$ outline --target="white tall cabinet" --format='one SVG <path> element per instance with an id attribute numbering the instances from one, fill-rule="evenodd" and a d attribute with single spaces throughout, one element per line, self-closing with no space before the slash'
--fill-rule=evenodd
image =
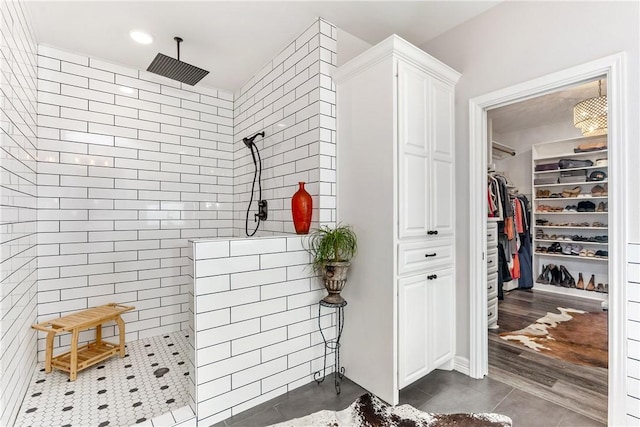
<path id="1" fill-rule="evenodd" d="M 354 226 L 359 238 L 359 253 L 352 263 L 347 286 L 342 293 L 349 304 L 346 308 L 341 357 L 349 378 L 390 403 L 397 404 L 399 390 L 437 368 L 452 369 L 455 352 L 455 290 L 454 119 L 454 88 L 460 74 L 404 40 L 394 35 L 337 69 L 333 76 L 337 92 L 337 203 L 338 221 Z"/>

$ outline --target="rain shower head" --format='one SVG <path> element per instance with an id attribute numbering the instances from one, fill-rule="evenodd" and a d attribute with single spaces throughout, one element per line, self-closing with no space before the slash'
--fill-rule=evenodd
<path id="1" fill-rule="evenodd" d="M 177 43 L 177 59 L 172 58 L 161 53 L 158 53 L 147 69 L 147 71 L 184 83 L 194 86 L 196 84 L 210 72 L 187 63 L 180 61 L 180 44 L 183 40 L 179 37 L 174 37 Z"/>

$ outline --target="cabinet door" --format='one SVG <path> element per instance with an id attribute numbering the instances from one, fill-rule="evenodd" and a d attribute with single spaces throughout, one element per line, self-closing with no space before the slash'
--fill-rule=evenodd
<path id="1" fill-rule="evenodd" d="M 455 222 L 454 199 L 454 87 L 432 78 L 430 89 L 430 128 L 431 132 L 429 180 L 429 229 L 438 231 L 438 236 L 453 236 Z"/>
<path id="2" fill-rule="evenodd" d="M 453 270 L 441 270 L 433 273 L 438 277 L 428 281 L 427 285 L 429 290 L 428 295 L 428 309 L 429 315 L 428 322 L 429 328 L 427 329 L 429 338 L 428 343 L 428 358 L 430 362 L 430 371 L 438 367 L 455 356 L 455 284 L 453 278 Z"/>
<path id="3" fill-rule="evenodd" d="M 430 133 L 428 115 L 430 83 L 431 78 L 416 68 L 403 63 L 398 64 L 398 150 L 399 238 L 416 237 L 426 237 L 428 229 L 429 203 L 428 189 L 429 145 Z"/>
<path id="4" fill-rule="evenodd" d="M 401 389 L 412 383 L 453 358 L 455 354 L 455 292 L 452 269 L 446 269 L 399 279 L 398 335 L 399 339 L 398 348 L 399 388 Z"/>
<path id="5" fill-rule="evenodd" d="M 427 275 L 422 274 L 405 278 L 399 279 L 398 283 L 399 287 L 398 332 L 399 341 L 398 348 L 399 385 L 400 389 L 427 374 L 430 370 L 430 365 L 428 359 L 428 349 L 426 328 L 429 315 L 427 311 L 428 296 Z"/>

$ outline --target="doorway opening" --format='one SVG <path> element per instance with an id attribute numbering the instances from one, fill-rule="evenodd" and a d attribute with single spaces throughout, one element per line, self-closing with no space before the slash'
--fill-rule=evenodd
<path id="1" fill-rule="evenodd" d="M 608 352 L 609 360 L 608 381 L 609 387 L 608 406 L 608 421 L 613 424 L 624 422 L 624 376 L 626 359 L 624 354 L 625 322 L 626 317 L 624 292 L 625 274 L 624 264 L 625 256 L 625 237 L 623 228 L 625 223 L 625 183 L 622 178 L 625 174 L 626 131 L 622 113 L 625 103 L 623 54 L 617 54 L 497 91 L 470 100 L 470 177 L 471 197 L 470 222 L 472 231 L 470 253 L 470 345 L 469 374 L 474 378 L 481 378 L 488 373 L 488 333 L 489 319 L 487 283 L 487 228 L 486 213 L 488 209 L 486 178 L 489 163 L 488 111 L 546 95 L 602 78 L 606 78 L 609 101 L 608 162 L 608 261 L 609 339 Z"/>

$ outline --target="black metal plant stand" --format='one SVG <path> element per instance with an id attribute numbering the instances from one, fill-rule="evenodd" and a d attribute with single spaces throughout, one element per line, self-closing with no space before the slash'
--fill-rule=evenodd
<path id="1" fill-rule="evenodd" d="M 334 350 L 335 354 L 334 384 L 337 394 L 341 393 L 340 384 L 345 374 L 345 368 L 340 365 L 340 340 L 344 324 L 344 308 L 347 304 L 347 300 L 337 304 L 333 303 L 329 303 L 321 300 L 318 305 L 318 321 L 319 329 L 325 345 L 324 350 L 323 369 L 314 373 L 314 380 L 319 384 L 324 381 L 326 376 L 327 350 Z M 337 321 L 338 333 L 336 338 L 334 339 L 327 340 L 322 329 L 321 322 L 321 311 L 323 306 L 331 309 L 335 309 L 337 314 Z"/>

